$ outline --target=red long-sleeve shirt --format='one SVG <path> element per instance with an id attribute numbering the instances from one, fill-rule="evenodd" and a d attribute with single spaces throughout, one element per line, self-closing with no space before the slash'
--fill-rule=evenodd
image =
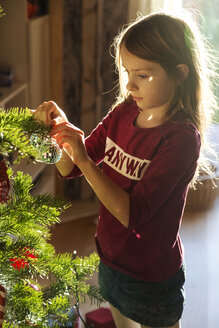
<path id="1" fill-rule="evenodd" d="M 130 198 L 130 215 L 128 228 L 125 227 L 100 203 L 100 213 L 96 236 L 97 249 L 102 262 L 118 270 L 145 281 L 162 281 L 175 274 L 182 264 L 183 258 L 183 250 L 179 234 L 179 230 L 183 213 L 188 187 L 196 169 L 200 148 L 200 136 L 195 126 L 181 114 L 176 115 L 176 119 L 153 128 L 137 128 L 134 123 L 139 111 L 135 103 L 127 105 L 123 104 L 111 111 L 86 139 L 86 146 L 88 154 L 95 163 L 103 162 L 102 168 L 104 173 L 120 187 L 128 193 Z M 76 166 L 67 179 L 81 174 Z"/>

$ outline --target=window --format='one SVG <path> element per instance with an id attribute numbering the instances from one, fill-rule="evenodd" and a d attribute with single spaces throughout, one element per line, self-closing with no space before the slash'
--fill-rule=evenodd
<path id="1" fill-rule="evenodd" d="M 184 8 L 189 9 L 197 10 L 201 13 L 202 17 L 201 21 L 199 23 L 201 24 L 202 32 L 213 47 L 213 48 L 218 59 L 219 57 L 219 1 L 217 0 L 205 1 L 207 0 L 198 0 L 194 1 L 184 0 L 183 3 Z M 215 93 L 218 99 L 219 99 L 219 84 L 215 89 Z M 219 123 L 219 111 L 216 112 L 215 120 Z M 218 72 L 219 74 L 219 69 Z"/>
<path id="2" fill-rule="evenodd" d="M 203 19 L 202 26 L 203 30 L 202 31 L 209 41 L 218 52 L 219 52 L 219 16 L 218 17 L 219 11 L 219 4 L 218 0 L 213 0 L 209 1 L 203 0 L 197 0 L 192 2 L 188 0 L 184 0 L 183 3 L 184 3 L 184 7 L 190 9 L 188 8 L 196 9 L 202 13 Z"/>

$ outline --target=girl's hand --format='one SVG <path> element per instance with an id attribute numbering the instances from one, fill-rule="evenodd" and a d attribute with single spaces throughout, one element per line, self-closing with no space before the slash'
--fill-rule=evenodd
<path id="1" fill-rule="evenodd" d="M 60 148 L 64 148 L 64 149 L 75 165 L 76 164 L 80 169 L 80 166 L 88 160 L 89 160 L 89 156 L 87 154 L 84 142 L 84 132 L 72 124 L 68 122 L 64 122 L 57 125 L 54 125 L 52 130 L 50 134 L 53 137 L 55 137 L 56 141 L 60 147 Z"/>
<path id="2" fill-rule="evenodd" d="M 54 125 L 58 124 L 62 122 L 68 122 L 68 120 L 65 114 L 59 107 L 55 102 L 51 101 L 47 102 L 43 102 L 36 110 L 32 110 L 32 112 L 38 122 L 43 123 L 46 125 Z"/>

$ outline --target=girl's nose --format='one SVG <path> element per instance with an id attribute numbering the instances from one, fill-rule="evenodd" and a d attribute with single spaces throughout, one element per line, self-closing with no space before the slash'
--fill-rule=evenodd
<path id="1" fill-rule="evenodd" d="M 126 87 L 128 91 L 132 91 L 137 89 L 137 85 L 130 79 L 129 78 L 127 85 L 126 83 Z"/>

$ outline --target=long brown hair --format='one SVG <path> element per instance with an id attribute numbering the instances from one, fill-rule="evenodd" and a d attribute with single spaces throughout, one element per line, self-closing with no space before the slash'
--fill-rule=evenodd
<path id="1" fill-rule="evenodd" d="M 120 81 L 120 86 L 117 103 L 129 100 L 130 96 L 123 81 L 120 58 L 120 53 L 121 45 L 124 44 L 129 52 L 142 59 L 158 63 L 165 69 L 170 77 L 177 78 L 179 72 L 176 65 L 185 64 L 189 69 L 188 77 L 176 88 L 176 93 L 168 112 L 167 111 L 168 118 L 173 117 L 178 110 L 183 110 L 200 132 L 202 143 L 202 149 L 200 159 L 200 165 L 204 171 L 210 172 L 210 165 L 203 155 L 203 148 L 210 150 L 210 146 L 207 142 L 205 133 L 207 128 L 211 122 L 214 111 L 217 104 L 213 91 L 213 87 L 212 78 L 215 74 L 215 70 L 212 64 L 210 53 L 203 40 L 197 25 L 190 16 L 183 13 L 183 18 L 179 17 L 163 12 L 155 13 L 140 17 L 134 22 L 123 28 L 122 32 L 115 38 L 114 43 L 116 65 L 119 73 Z"/>

